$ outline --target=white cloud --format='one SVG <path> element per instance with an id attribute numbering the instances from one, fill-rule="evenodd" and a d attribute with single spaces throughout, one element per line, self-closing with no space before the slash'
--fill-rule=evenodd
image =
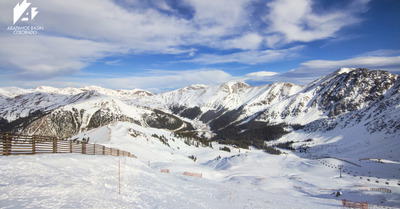
<path id="1" fill-rule="evenodd" d="M 194 84 L 215 85 L 237 79 L 228 73 L 217 69 L 203 68 L 205 69 L 200 69 L 181 71 L 159 70 L 149 70 L 140 76 L 131 76 L 107 78 L 107 76 L 100 74 L 91 74 L 88 76 L 62 76 L 47 80 L 30 80 L 29 82 L 18 80 L 14 80 L 7 76 L 0 76 L 0 87 L 13 86 L 18 86 L 26 88 L 35 88 L 38 86 L 51 86 L 61 88 L 72 86 L 73 87 L 80 87 L 92 85 L 101 86 L 105 88 L 118 89 L 143 89 L 158 93 L 159 92 L 173 90 Z"/>
<path id="2" fill-rule="evenodd" d="M 0 38 L 0 68 L 9 69 L 13 69 L 13 72 L 8 72 L 8 75 L 12 75 L 22 78 L 27 77 L 30 79 L 36 79 L 63 75 L 74 74 L 80 69 L 92 63 L 93 61 L 104 57 L 111 53 L 122 52 L 126 49 L 118 47 L 112 46 L 106 43 L 100 43 L 87 40 L 80 40 L 61 37 L 43 36 L 39 35 L 33 36 L 20 36 L 8 35 Z"/>
<path id="3" fill-rule="evenodd" d="M 338 31 L 344 27 L 351 25 L 360 21 L 361 20 L 355 16 L 360 12 L 365 10 L 368 0 L 357 0 L 352 3 L 337 10 L 318 12 L 313 6 L 313 0 L 298 0 L 294 1 L 290 0 L 275 0 L 267 4 L 271 11 L 266 15 L 265 20 L 269 24 L 266 32 L 271 35 L 267 40 L 267 44 L 272 47 L 280 42 L 289 43 L 297 41 L 308 42 L 321 39 L 331 38 L 336 36 Z"/>
<path id="4" fill-rule="evenodd" d="M 44 11 L 40 22 L 45 25 L 46 30 L 75 38 L 92 40 L 98 42 L 105 42 L 128 47 L 133 51 L 137 53 L 145 52 L 170 53 L 181 53 L 185 51 L 180 45 L 184 44 L 183 38 L 194 30 L 187 20 L 161 13 L 153 8 L 133 8 L 129 11 L 109 0 L 91 0 L 81 1 L 77 0 L 61 1 L 48 1 L 40 1 L 39 8 Z"/>
<path id="5" fill-rule="evenodd" d="M 400 56 L 392 57 L 379 57 L 371 56 L 369 57 L 358 57 L 350 59 L 334 61 L 335 60 L 314 60 L 306 62 L 301 64 L 301 68 L 308 69 L 317 69 L 321 70 L 332 69 L 338 69 L 342 67 L 353 68 L 364 68 L 379 69 L 393 71 L 400 71 Z"/>
<path id="6" fill-rule="evenodd" d="M 263 82 L 268 81 L 272 78 L 273 78 L 280 74 L 276 72 L 264 71 L 257 71 L 259 72 L 255 72 L 249 73 L 239 78 L 238 80 L 243 80 L 241 81 L 247 82 L 251 84 L 257 82 Z"/>
<path id="7" fill-rule="evenodd" d="M 265 38 L 266 45 L 271 48 L 276 48 L 278 46 L 283 43 L 284 37 L 280 35 L 274 34 L 270 35 Z"/>
<path id="8" fill-rule="evenodd" d="M 268 77 L 280 74 L 276 72 L 264 71 L 259 71 L 257 72 L 249 73 L 244 76 L 247 77 Z"/>
<path id="9" fill-rule="evenodd" d="M 31 37 L 6 35 L 7 31 L 1 31 L 2 36 L 0 36 L 1 50 L 0 67 L 4 73 L 6 69 L 17 71 L 26 75 L 33 74 L 38 78 L 44 78 L 76 72 L 97 60 L 116 53 L 124 53 L 139 54 L 143 53 L 164 54 L 179 54 L 186 53 L 190 56 L 195 56 L 196 49 L 192 45 L 215 47 L 220 47 L 225 37 L 240 37 L 222 48 L 257 48 L 260 43 L 260 37 L 251 33 L 240 38 L 241 28 L 245 26 L 248 21 L 246 8 L 247 0 L 225 0 L 217 1 L 211 0 L 205 1 L 185 0 L 185 6 L 193 8 L 192 18 L 186 18 L 182 16 L 163 12 L 159 9 L 174 12 L 167 1 L 155 1 L 155 7 L 143 6 L 144 2 L 138 1 L 126 3 L 126 8 L 111 0 L 76 0 L 60 1 L 44 0 L 34 2 L 34 6 L 39 8 L 39 14 L 35 19 L 34 23 L 45 27 L 41 34 Z M 15 1 L 1 1 L 0 24 L 2 28 L 12 23 L 12 9 L 15 5 Z M 242 46 L 241 39 L 245 42 Z"/>
<path id="10" fill-rule="evenodd" d="M 340 60 L 313 60 L 302 63 L 300 67 L 284 73 L 274 76 L 269 77 L 265 77 L 265 82 L 274 82 L 279 81 L 286 82 L 290 82 L 298 84 L 307 84 L 321 77 L 329 74 L 336 70 L 344 67 L 347 68 L 367 68 L 371 70 L 385 70 L 395 74 L 400 74 L 400 56 L 394 56 L 392 57 L 358 57 L 350 59 Z"/>
<path id="11" fill-rule="evenodd" d="M 286 59 L 291 59 L 289 58 L 297 57 L 300 50 L 304 48 L 304 46 L 298 46 L 287 49 L 277 50 L 252 51 L 244 51 L 225 55 L 209 54 L 200 54 L 193 59 L 180 61 L 183 62 L 195 62 L 205 64 L 210 64 L 231 63 L 233 62 L 249 64 L 251 65 L 263 63 L 269 63 Z"/>
<path id="12" fill-rule="evenodd" d="M 117 66 L 120 64 L 121 60 L 122 59 L 117 59 L 115 60 L 106 61 L 104 62 L 106 65 Z"/>
<path id="13" fill-rule="evenodd" d="M 249 33 L 237 38 L 225 41 L 224 43 L 224 47 L 227 48 L 234 48 L 246 50 L 254 50 L 260 47 L 261 44 L 263 40 L 263 38 L 259 35 L 255 33 Z"/>
<path id="14" fill-rule="evenodd" d="M 201 0 L 202 1 L 194 0 L 183 0 L 185 2 L 193 7 L 195 11 L 193 19 L 193 23 L 198 27 L 196 31 L 196 39 L 204 37 L 205 38 L 222 37 L 227 35 L 238 34 L 238 29 L 248 23 L 249 19 L 247 15 L 246 5 L 252 2 L 248 0 Z"/>
<path id="15" fill-rule="evenodd" d="M 158 92 L 168 90 L 172 90 L 195 84 L 215 85 L 232 80 L 233 78 L 231 75 L 223 71 L 216 69 L 196 69 L 198 70 L 175 71 L 161 70 L 157 70 L 149 71 L 150 74 L 145 76 L 140 77 L 136 76 L 129 77 L 125 77 L 96 79 L 92 82 L 105 85 L 109 88 L 115 88 L 132 89 L 136 88 L 149 90 L 154 92 Z"/>
<path id="16" fill-rule="evenodd" d="M 78 76 L 72 77 L 63 76 L 49 80 L 41 81 L 16 81 L 8 76 L 0 76 L 0 86 L 20 86 L 28 88 L 34 88 L 41 85 L 47 85 L 57 87 L 66 87 L 70 86 L 79 87 L 83 85 L 96 85 L 108 88 L 119 89 L 132 89 L 137 88 L 157 92 L 172 90 L 194 84 L 216 85 L 225 82 L 235 80 L 241 80 L 253 84 L 259 85 L 276 82 L 290 82 L 302 85 L 307 84 L 342 67 L 368 68 L 371 70 L 386 70 L 396 74 L 400 74 L 400 56 L 392 57 L 359 57 L 343 60 L 313 60 L 302 63 L 300 67 L 287 72 L 281 73 L 266 71 L 261 71 L 249 73 L 242 76 L 233 76 L 227 72 L 217 69 L 210 69 L 208 68 L 182 71 L 158 70 L 149 70 L 140 76 L 129 76 L 123 77 L 107 78 L 103 75 L 98 75 L 94 74 L 83 77 Z"/>
<path id="17" fill-rule="evenodd" d="M 381 49 L 377 50 L 369 52 L 364 53 L 359 56 L 359 57 L 363 57 L 378 56 L 376 57 L 385 56 L 399 56 L 400 54 L 400 50 L 386 49 Z"/>
<path id="18" fill-rule="evenodd" d="M 26 78 L 43 79 L 74 74 L 97 60 L 116 54 L 140 54 L 144 53 L 161 54 L 186 54 L 194 59 L 185 60 L 179 62 L 191 62 L 203 64 L 236 63 L 251 64 L 270 63 L 296 57 L 304 46 L 296 46 L 286 49 L 277 48 L 294 41 L 309 41 L 333 37 L 342 28 L 359 20 L 355 16 L 361 9 L 357 9 L 357 4 L 361 8 L 369 1 L 357 0 L 345 9 L 320 13 L 314 11 L 312 0 L 300 0 L 296 1 L 282 0 L 265 4 L 263 9 L 270 8 L 264 19 L 268 23 L 266 31 L 253 25 L 262 25 L 258 17 L 253 17 L 248 6 L 255 1 L 245 0 L 185 0 L 175 4 L 188 9 L 183 12 L 172 5 L 170 1 L 163 0 L 147 2 L 141 1 L 81 0 L 56 1 L 50 0 L 32 1 L 40 10 L 34 24 L 42 25 L 46 28 L 39 36 L 22 36 L 6 35 L 7 31 L 0 31 L 0 72 L 4 78 L 21 77 Z M 132 80 L 143 86 L 161 84 L 165 77 L 154 75 L 146 77 L 136 77 L 105 80 L 119 85 L 118 81 L 125 82 L 126 86 L 132 86 Z M 12 23 L 12 10 L 16 2 L 12 1 L 0 1 L 0 24 L 2 28 Z M 183 71 L 179 73 L 168 72 L 169 79 L 176 82 L 183 77 L 195 82 L 196 78 L 184 72 L 191 72 L 201 78 L 207 77 L 213 71 L 207 70 L 199 71 Z M 239 52 L 228 54 L 206 54 L 194 47 L 205 47 L 220 50 L 235 49 Z M 228 79 L 231 75 L 217 70 L 215 81 Z M 117 63 L 117 59 L 106 63 L 112 65 Z M 200 79 L 198 83 L 207 83 L 205 79 Z M 276 49 L 265 50 L 265 46 Z M 351 7 L 356 12 L 349 12 Z M 169 87 L 175 85 L 166 83 Z"/>

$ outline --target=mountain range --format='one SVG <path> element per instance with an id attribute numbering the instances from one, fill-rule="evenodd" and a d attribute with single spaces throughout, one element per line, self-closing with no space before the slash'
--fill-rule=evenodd
<path id="1" fill-rule="evenodd" d="M 289 142 L 298 148 L 318 139 L 326 145 L 332 139 L 339 137 L 343 142 L 357 135 L 367 137 L 367 142 L 381 140 L 398 148 L 400 137 L 400 80 L 398 76 L 385 71 L 372 71 L 361 68 L 342 68 L 309 84 L 301 86 L 290 83 L 275 83 L 255 87 L 242 82 L 229 82 L 214 86 L 194 85 L 168 92 L 156 94 L 143 90 L 115 90 L 92 86 L 80 88 L 57 88 L 41 86 L 35 89 L 23 89 L 15 87 L 0 88 L 0 131 L 5 131 L 22 134 L 34 134 L 60 137 L 69 137 L 119 121 L 134 123 L 141 126 L 165 129 L 182 134 L 188 134 L 202 141 L 216 141 L 246 148 L 250 146 L 262 148 L 267 142 L 271 144 L 285 142 Z M 369 146 L 369 150 L 373 149 L 373 142 Z"/>

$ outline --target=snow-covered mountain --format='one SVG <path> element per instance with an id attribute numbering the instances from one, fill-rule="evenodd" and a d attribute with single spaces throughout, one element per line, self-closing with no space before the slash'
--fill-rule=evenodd
<path id="1" fill-rule="evenodd" d="M 400 119 L 399 106 L 400 102 L 399 93 L 400 82 L 398 76 L 384 71 L 370 71 L 366 69 L 356 69 L 342 68 L 307 85 L 300 86 L 289 83 L 275 83 L 258 87 L 254 87 L 241 82 L 231 82 L 209 87 L 201 85 L 196 85 L 157 95 L 133 100 L 131 104 L 149 105 L 172 113 L 182 117 L 207 124 L 216 136 L 214 139 L 221 139 L 239 141 L 243 139 L 253 139 L 252 145 L 262 145 L 265 139 L 270 140 L 276 139 L 283 135 L 291 127 L 296 129 L 304 126 L 306 131 L 325 131 L 334 130 L 338 125 L 338 129 L 350 128 L 361 123 L 361 132 L 366 133 L 381 132 L 394 135 L 399 139 Z M 250 145 L 248 140 L 245 145 Z M 275 134 L 267 134 L 275 131 Z"/>
<path id="2" fill-rule="evenodd" d="M 336 116 L 340 115 L 349 111 L 355 111 L 368 107 L 373 103 L 382 99 L 388 90 L 399 88 L 395 85 L 398 76 L 384 71 L 370 71 L 366 69 L 353 69 L 343 68 L 308 85 L 304 86 L 300 86 L 289 83 L 275 83 L 259 87 L 253 87 L 245 83 L 239 82 L 231 82 L 209 87 L 198 85 L 186 87 L 178 90 L 137 100 L 134 103 L 145 105 L 151 103 L 152 105 L 162 109 L 171 109 L 172 112 L 177 107 L 176 112 L 181 113 L 187 109 L 196 107 L 200 108 L 202 112 L 224 109 L 227 111 L 241 109 L 245 114 L 237 119 L 241 119 L 252 116 L 257 113 L 262 113 L 258 119 L 274 123 L 282 123 L 282 122 L 303 124 L 303 125 L 320 118 Z"/>
<path id="3" fill-rule="evenodd" d="M 39 134 L 66 137 L 118 121 L 125 121 L 148 127 L 167 129 L 174 131 L 190 131 L 198 136 L 244 147 L 251 145 L 258 147 L 264 146 L 264 141 L 276 140 L 291 132 L 302 132 L 309 133 L 348 129 L 358 127 L 357 131 L 364 134 L 380 133 L 386 138 L 390 137 L 400 139 L 400 80 L 398 76 L 385 71 L 370 71 L 366 69 L 355 69 L 343 68 L 302 87 L 291 83 L 276 83 L 255 87 L 242 82 L 230 82 L 214 86 L 194 85 L 173 91 L 160 94 L 155 94 L 142 90 L 112 90 L 94 86 L 79 88 L 69 88 L 59 89 L 51 87 L 39 87 L 35 89 L 0 88 L 0 130 L 31 134 Z"/>

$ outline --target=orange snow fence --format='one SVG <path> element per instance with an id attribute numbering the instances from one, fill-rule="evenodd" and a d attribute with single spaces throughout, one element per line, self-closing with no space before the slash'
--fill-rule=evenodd
<path id="1" fill-rule="evenodd" d="M 164 173 L 168 173 L 169 175 L 170 171 L 169 169 L 161 169 L 160 173 L 161 172 Z"/>
<path id="2" fill-rule="evenodd" d="M 183 175 L 197 177 L 202 178 L 202 173 L 198 173 L 184 172 Z"/>
<path id="3" fill-rule="evenodd" d="M 346 207 L 353 208 L 368 209 L 368 203 L 366 202 L 355 202 L 349 201 L 345 199 L 343 199 L 342 202 L 343 206 Z"/>

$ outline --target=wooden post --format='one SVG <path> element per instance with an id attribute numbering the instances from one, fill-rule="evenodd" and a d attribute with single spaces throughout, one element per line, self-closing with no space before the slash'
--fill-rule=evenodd
<path id="1" fill-rule="evenodd" d="M 105 155 L 105 146 L 102 146 L 102 155 Z"/>
<path id="2" fill-rule="evenodd" d="M 70 147 L 70 153 L 72 153 L 72 141 L 71 140 L 69 141 Z"/>
<path id="3" fill-rule="evenodd" d="M 3 134 L 3 155 L 10 155 L 11 153 L 11 143 L 9 141 L 9 135 L 7 132 L 4 136 Z"/>
<path id="4" fill-rule="evenodd" d="M 56 153 L 57 151 L 57 142 L 56 138 L 53 138 L 53 153 Z"/>
<path id="5" fill-rule="evenodd" d="M 114 149 L 110 148 L 110 154 L 112 157 L 112 150 Z"/>
<path id="6" fill-rule="evenodd" d="M 96 151 L 96 144 L 93 144 L 93 155 L 95 155 Z"/>
<path id="7" fill-rule="evenodd" d="M 2 141 L 3 146 L 3 150 L 2 154 L 5 155 L 6 149 L 6 143 L 5 134 L 3 134 Z"/>
<path id="8" fill-rule="evenodd" d="M 82 154 L 86 154 L 86 143 L 82 142 Z"/>
<path id="9" fill-rule="evenodd" d="M 117 149 L 117 156 L 119 156 L 119 151 L 121 150 Z"/>
<path id="10" fill-rule="evenodd" d="M 12 139 L 11 141 L 10 137 L 8 133 L 6 135 L 6 139 L 7 151 L 7 155 L 11 155 L 12 153 L 11 154 L 12 146 Z"/>
<path id="11" fill-rule="evenodd" d="M 32 136 L 32 154 L 36 154 L 35 145 L 35 136 Z"/>

